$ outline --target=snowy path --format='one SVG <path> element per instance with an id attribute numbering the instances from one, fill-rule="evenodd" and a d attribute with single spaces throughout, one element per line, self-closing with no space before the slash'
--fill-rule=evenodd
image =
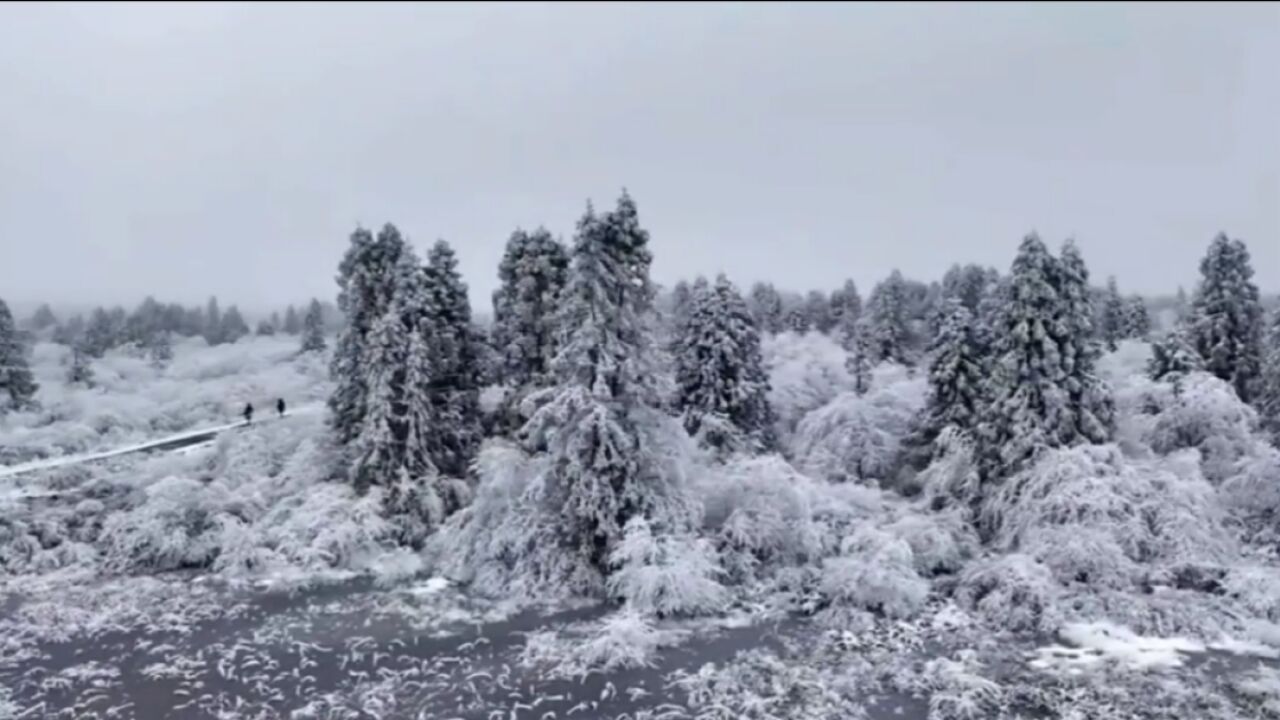
<path id="1" fill-rule="evenodd" d="M 140 452 L 175 450 L 210 441 L 222 433 L 232 429 L 289 420 L 294 417 L 322 412 L 324 406 L 318 403 L 289 411 L 284 417 L 266 417 L 249 424 L 242 421 L 194 430 L 154 439 L 138 444 L 109 450 L 63 456 L 9 466 L 0 466 L 0 479 L 15 477 L 27 473 L 83 464 Z"/>

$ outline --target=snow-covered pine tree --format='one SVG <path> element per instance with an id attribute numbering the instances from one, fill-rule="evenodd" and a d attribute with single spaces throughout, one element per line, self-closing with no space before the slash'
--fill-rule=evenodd
<path id="1" fill-rule="evenodd" d="M 91 315 L 84 332 L 83 347 L 85 351 L 95 358 L 100 358 L 110 349 L 116 345 L 116 338 L 114 334 L 112 321 L 108 312 L 103 307 L 97 307 Z"/>
<path id="2" fill-rule="evenodd" d="M 913 364 L 911 349 L 911 332 L 906 282 L 900 272 L 895 269 L 890 276 L 876 285 L 868 299 L 868 315 L 872 358 L 874 362 L 890 361 L 909 366 Z"/>
<path id="3" fill-rule="evenodd" d="M 302 332 L 302 322 L 299 314 L 296 308 L 291 304 L 286 309 L 283 324 L 283 333 L 291 335 L 295 335 Z M 317 317 L 318 320 L 322 318 Z"/>
<path id="4" fill-rule="evenodd" d="M 1179 284 L 1175 298 L 1175 322 L 1179 323 L 1183 323 L 1187 320 L 1190 310 L 1190 306 L 1185 289 Z"/>
<path id="5" fill-rule="evenodd" d="M 28 325 L 31 330 L 38 332 L 57 325 L 58 321 L 56 316 L 50 307 L 47 303 L 42 303 L 36 310 L 28 321 Z"/>
<path id="6" fill-rule="evenodd" d="M 1151 330 L 1151 323 L 1149 313 L 1145 302 L 1142 297 L 1135 295 L 1127 299 L 1125 317 L 1125 337 L 1139 339 L 1146 339 Z"/>
<path id="7" fill-rule="evenodd" d="M 695 300 L 695 294 L 691 285 L 687 280 L 681 279 L 673 286 L 670 299 L 670 319 L 669 324 L 672 334 L 678 335 L 688 318 Z"/>
<path id="8" fill-rule="evenodd" d="M 864 317 L 854 322 L 847 338 L 846 347 L 848 354 L 845 363 L 847 369 L 853 381 L 853 391 L 860 396 L 865 395 L 870 389 L 873 369 L 875 364 L 875 351 L 869 319 Z"/>
<path id="9" fill-rule="evenodd" d="M 590 207 L 578 223 L 560 328 L 564 334 L 553 368 L 557 385 L 548 400 L 519 432 L 527 448 L 545 455 L 546 468 L 537 499 L 544 524 L 554 528 L 564 549 L 580 558 L 579 568 L 593 567 L 596 578 L 578 575 L 572 581 L 583 589 L 600 588 L 600 576 L 608 572 L 608 554 L 622 539 L 626 521 L 638 515 L 670 527 L 686 501 L 681 475 L 670 472 L 660 449 L 644 441 L 650 430 L 671 422 L 662 411 L 654 377 L 652 316 L 655 292 L 649 276 L 651 257 L 648 233 L 639 226 L 635 202 L 624 192 L 613 211 L 597 217 Z"/>
<path id="10" fill-rule="evenodd" d="M 1087 267 L 1075 242 L 1069 239 L 1063 244 L 1055 278 L 1055 284 L 1060 303 L 1060 320 L 1057 326 L 1059 349 L 1074 425 L 1074 437 L 1093 443 L 1104 443 L 1110 441 L 1114 423 L 1114 404 L 1110 390 L 1097 375 L 1096 366 L 1101 350 L 1093 326 L 1094 311 Z"/>
<path id="11" fill-rule="evenodd" d="M 365 228 L 357 228 L 350 237 L 350 244 L 340 264 L 337 280 L 339 286 L 338 305 L 347 320 L 338 338 L 329 370 L 336 386 L 329 400 L 330 422 L 339 443 L 344 445 L 354 440 L 364 424 L 367 397 L 366 372 L 364 368 L 365 341 L 375 325 L 385 314 L 391 302 L 395 281 L 395 267 L 407 247 L 398 230 L 388 222 L 379 232 L 376 238 Z M 320 307 L 318 301 L 313 301 L 313 309 Z M 323 320 L 322 308 L 317 314 Z"/>
<path id="12" fill-rule="evenodd" d="M 1190 340 L 1203 360 L 1207 371 L 1232 384 L 1240 398 L 1247 403 L 1251 400 L 1254 383 L 1260 372 L 1261 354 L 1262 311 L 1257 287 L 1252 281 L 1253 271 L 1246 245 L 1241 240 L 1229 240 L 1225 234 L 1218 234 L 1199 266 L 1202 277 L 1192 305 L 1190 328 Z"/>
<path id="13" fill-rule="evenodd" d="M 38 389 L 27 360 L 27 348 L 19 334 L 9 307 L 4 301 L 0 299 L 0 415 L 9 410 L 20 410 L 35 406 L 34 396 Z"/>
<path id="14" fill-rule="evenodd" d="M 849 348 L 855 324 L 861 316 L 862 310 L 862 301 L 853 279 L 847 279 L 841 287 L 832 293 L 830 300 L 833 329 L 841 345 L 847 349 Z"/>
<path id="15" fill-rule="evenodd" d="M 209 345 L 217 345 L 223 342 L 223 332 L 224 328 L 222 317 L 216 297 L 212 296 L 208 300 L 203 318 L 204 323 L 203 334 Z"/>
<path id="16" fill-rule="evenodd" d="M 85 318 L 81 315 L 77 314 L 56 327 L 52 335 L 53 342 L 69 346 L 73 346 L 82 342 L 85 331 Z"/>
<path id="17" fill-rule="evenodd" d="M 829 297 L 820 290 L 811 290 L 806 297 L 804 309 L 809 319 L 810 327 L 820 333 L 827 333 L 835 326 L 832 318 Z"/>
<path id="18" fill-rule="evenodd" d="M 184 312 L 181 331 L 184 336 L 191 337 L 202 335 L 205 331 L 207 323 L 206 323 L 203 309 L 197 306 L 186 309 Z"/>
<path id="19" fill-rule="evenodd" d="M 931 447 L 943 430 L 949 427 L 973 436 L 986 406 L 985 388 L 986 382 L 985 369 L 973 336 L 973 316 L 959 295 L 945 299 L 944 304 L 943 320 L 929 350 L 932 358 L 929 367 L 929 396 L 913 442 L 923 447 Z"/>
<path id="20" fill-rule="evenodd" d="M 784 328 L 784 315 L 782 298 L 772 283 L 758 282 L 753 285 L 750 295 L 750 308 L 757 327 L 761 332 L 776 333 L 781 332 Z"/>
<path id="21" fill-rule="evenodd" d="M 81 385 L 85 387 L 92 387 L 94 374 L 92 369 L 90 356 L 83 348 L 79 342 L 72 346 L 70 363 L 66 378 L 68 384 L 75 385 Z"/>
<path id="22" fill-rule="evenodd" d="M 301 353 L 325 351 L 326 345 L 324 334 L 322 312 L 319 300 L 313 299 L 309 306 L 301 326 Z"/>
<path id="23" fill-rule="evenodd" d="M 1118 341 L 1126 337 L 1127 321 L 1127 309 L 1125 301 L 1119 293 L 1115 277 L 1111 276 L 1108 280 L 1104 299 L 1099 321 L 1099 335 L 1107 350 L 1114 352 L 1117 348 Z"/>
<path id="24" fill-rule="evenodd" d="M 1177 326 L 1160 341 L 1152 345 L 1152 355 L 1147 365 L 1147 373 L 1150 378 L 1157 381 L 1167 380 L 1174 383 L 1175 391 L 1179 388 L 1180 378 L 1193 371 L 1202 369 L 1203 365 L 1189 338 L 1185 327 Z"/>
<path id="25" fill-rule="evenodd" d="M 498 270 L 500 286 L 493 294 L 494 321 L 492 333 L 493 341 L 501 357 L 501 377 L 515 388 L 542 387 L 549 381 L 551 361 L 556 353 L 556 334 L 555 319 L 568 276 L 569 258 L 567 249 L 546 230 L 540 228 L 529 234 L 518 228 L 510 238 Z"/>
<path id="26" fill-rule="evenodd" d="M 801 335 L 806 334 L 811 330 L 810 316 L 806 311 L 804 305 L 799 305 L 787 310 L 785 316 L 785 328 L 790 331 Z"/>
<path id="27" fill-rule="evenodd" d="M 479 399 L 480 378 L 479 351 L 480 335 L 472 323 L 468 289 L 457 268 L 457 261 L 453 250 L 444 240 L 438 240 L 429 251 L 427 265 L 424 269 L 427 291 L 430 295 L 429 306 L 430 347 L 433 352 L 434 388 L 432 395 L 440 436 L 441 453 L 433 459 L 440 471 L 452 477 L 464 477 L 482 438 Z"/>
<path id="28" fill-rule="evenodd" d="M 254 333 L 259 336 L 273 336 L 276 331 L 275 325 L 273 325 L 269 319 L 263 319 L 258 322 Z"/>
<path id="29" fill-rule="evenodd" d="M 995 329 L 998 323 L 1008 285 L 1008 278 L 1002 278 L 997 274 L 987 275 L 987 281 L 973 319 L 974 324 L 973 333 L 978 352 L 988 370 L 988 376 L 994 353 Z"/>
<path id="30" fill-rule="evenodd" d="M 708 446 L 722 452 L 770 450 L 774 447 L 772 412 L 767 397 L 769 386 L 761 355 L 759 336 L 745 302 L 737 289 L 724 275 L 719 275 L 713 287 L 702 287 L 692 295 L 692 306 L 675 344 L 675 379 L 677 387 L 677 409 L 681 412 L 686 430 Z"/>
<path id="31" fill-rule="evenodd" d="M 1032 233 L 1023 240 L 1013 263 L 998 319 L 993 329 L 994 353 L 990 387 L 991 401 L 984 415 L 983 440 L 983 475 L 989 481 L 1005 477 L 1020 469 L 1042 449 L 1067 445 L 1076 439 L 1076 427 L 1059 340 L 1062 302 L 1056 286 L 1060 265 L 1036 234 Z"/>
<path id="32" fill-rule="evenodd" d="M 1271 313 L 1267 331 L 1265 335 L 1264 354 L 1257 390 L 1256 404 L 1262 428 L 1270 434 L 1274 445 L 1280 448 L 1280 307 Z"/>
<path id="33" fill-rule="evenodd" d="M 236 306 L 232 305 L 222 315 L 220 341 L 226 343 L 233 343 L 250 333 L 249 328 Z"/>
<path id="34" fill-rule="evenodd" d="M 944 275 L 941 284 L 941 299 L 957 299 L 976 317 L 979 305 L 986 291 L 991 275 L 996 274 L 994 270 L 974 264 L 959 265 L 954 263 Z M 950 315 L 948 310 L 943 316 Z"/>
<path id="35" fill-rule="evenodd" d="M 151 333 L 148 342 L 148 355 L 150 364 L 157 369 L 166 367 L 173 360 L 173 352 L 170 334 L 167 330 L 158 330 Z"/>

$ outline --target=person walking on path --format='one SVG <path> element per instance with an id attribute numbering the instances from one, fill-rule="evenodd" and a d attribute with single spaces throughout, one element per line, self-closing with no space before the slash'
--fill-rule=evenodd
<path id="1" fill-rule="evenodd" d="M 246 424 L 251 423 L 253 412 L 253 407 L 251 403 L 247 403 L 244 409 L 243 414 Z"/>
<path id="2" fill-rule="evenodd" d="M 280 417 L 284 417 L 286 409 L 286 404 L 283 398 L 279 398 L 276 405 L 278 412 Z"/>

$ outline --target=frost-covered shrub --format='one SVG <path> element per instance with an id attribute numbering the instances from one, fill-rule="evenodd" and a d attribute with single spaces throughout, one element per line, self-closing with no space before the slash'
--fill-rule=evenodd
<path id="1" fill-rule="evenodd" d="M 929 583 L 918 575 L 915 569 L 916 561 L 910 545 L 903 539 L 873 528 L 865 528 L 845 539 L 840 556 L 824 560 L 820 590 L 834 604 L 858 607 L 893 617 L 907 617 L 915 614 L 923 605 L 929 592 Z"/>
<path id="2" fill-rule="evenodd" d="M 1221 496 L 1228 506 L 1250 516 L 1262 516 L 1270 518 L 1280 515 L 1280 450 L 1268 447 L 1259 447 L 1254 455 L 1243 458 L 1236 465 L 1234 474 L 1225 481 L 1221 488 Z"/>
<path id="3" fill-rule="evenodd" d="M 1222 581 L 1223 590 L 1227 596 L 1238 602 L 1256 615 L 1274 622 L 1280 622 L 1280 569 L 1269 567 L 1235 567 L 1228 571 Z"/>
<path id="4" fill-rule="evenodd" d="M 765 334 L 761 339 L 761 350 L 769 376 L 770 390 L 768 398 L 775 415 L 780 437 L 785 442 L 802 418 L 809 412 L 826 404 L 842 392 L 852 389 L 852 380 L 845 368 L 846 352 L 835 340 L 821 333 L 804 333 L 783 332 L 772 336 Z"/>
<path id="5" fill-rule="evenodd" d="M 1139 581 L 1142 573 L 1140 563 L 1156 562 L 1168 564 L 1223 560 L 1230 546 L 1210 486 L 1201 478 L 1195 465 L 1185 453 L 1151 461 L 1128 461 L 1116 446 L 1084 446 L 1046 452 L 1030 467 L 1009 479 L 990 496 L 983 507 L 984 525 L 990 528 L 996 548 L 1030 554 L 1050 569 L 1061 584 L 1080 583 L 1124 587 Z"/>
<path id="6" fill-rule="evenodd" d="M 715 550 L 710 541 L 685 532 L 671 532 L 661 528 L 656 534 L 646 519 L 638 517 L 627 522 L 623 539 L 609 556 L 613 572 L 607 580 L 606 588 L 613 597 L 625 600 L 633 610 L 660 616 L 704 614 L 724 610 L 729 596 L 717 579 L 723 573 Z"/>
<path id="7" fill-rule="evenodd" d="M 1253 454 L 1261 441 L 1257 435 L 1257 417 L 1253 409 L 1239 399 L 1231 385 L 1207 373 L 1195 371 L 1182 380 L 1182 392 L 1160 411 L 1146 439 L 1157 453 L 1168 453 L 1179 449 L 1194 448 L 1201 452 L 1204 476 L 1214 483 L 1221 483 L 1233 473 L 1236 463 L 1243 457 Z"/>
<path id="8" fill-rule="evenodd" d="M 916 570 L 923 575 L 928 576 L 958 571 L 968 559 L 975 554 L 978 544 L 978 540 L 971 524 L 963 513 L 956 511 L 922 514 L 908 514 L 884 526 L 884 531 L 906 542 L 911 549 Z"/>
<path id="9" fill-rule="evenodd" d="M 966 513 L 974 506 L 980 496 L 980 480 L 974 443 L 966 433 L 953 427 L 948 427 L 941 432 L 935 442 L 935 458 L 914 480 L 920 488 L 926 505 L 935 510 L 951 507 Z"/>
<path id="10" fill-rule="evenodd" d="M 961 575 L 961 581 L 956 594 L 962 604 L 976 611 L 993 624 L 1014 631 L 1051 632 L 1059 626 L 1061 617 L 1058 605 L 1060 590 L 1050 570 L 1033 557 L 1020 553 L 1012 553 L 989 558 L 970 564 Z"/>
<path id="11" fill-rule="evenodd" d="M 1280 718 L 1280 671 L 1275 668 L 1260 665 L 1251 671 L 1233 680 L 1233 687 L 1257 710 L 1261 717 L 1270 718 Z"/>
<path id="12" fill-rule="evenodd" d="M 923 380 L 903 380 L 860 395 L 850 392 L 838 396 L 829 403 L 805 416 L 798 426 L 791 446 L 798 468 L 814 477 L 839 482 L 855 482 L 870 484 L 890 479 L 895 473 L 903 440 L 911 429 L 913 419 L 923 405 Z"/>
<path id="13" fill-rule="evenodd" d="M 132 509 L 113 514 L 104 523 L 101 540 L 105 547 L 107 566 L 121 570 L 150 570 L 159 571 L 202 566 L 211 562 L 217 554 L 219 530 L 214 514 L 227 503 L 228 495 L 223 485 L 206 485 L 190 478 L 167 477 L 147 488 L 144 501 Z"/>
<path id="14" fill-rule="evenodd" d="M 585 633 L 547 630 L 530 634 L 520 655 L 520 665 L 545 669 L 555 676 L 576 677 L 591 672 L 612 672 L 617 670 L 652 666 L 661 648 L 677 644 L 686 636 L 682 631 L 658 628 L 650 615 L 625 606 L 598 622 L 590 624 Z"/>
<path id="15" fill-rule="evenodd" d="M 924 674 L 929 693 L 929 720 L 977 720 L 998 716 L 1005 695 L 1000 685 L 982 676 L 983 665 L 974 650 L 963 650 L 958 653 L 956 659 L 938 658 L 928 661 L 925 666 Z"/>
<path id="16" fill-rule="evenodd" d="M 736 457 L 701 474 L 694 487 L 703 504 L 703 532 L 715 542 L 727 579 L 733 582 L 744 582 L 766 576 L 779 567 L 794 565 L 821 554 L 821 546 L 810 500 L 816 484 L 777 455 L 755 457 Z"/>

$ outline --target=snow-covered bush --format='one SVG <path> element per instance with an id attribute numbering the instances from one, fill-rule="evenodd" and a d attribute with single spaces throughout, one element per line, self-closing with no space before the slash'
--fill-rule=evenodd
<path id="1" fill-rule="evenodd" d="M 826 404 L 842 392 L 852 389 L 852 381 L 845 367 L 846 353 L 835 339 L 820 333 L 805 333 L 783 332 L 775 335 L 764 335 L 761 339 L 761 349 L 769 375 L 770 391 L 768 397 L 784 445 L 799 422 L 807 413 Z"/>
<path id="2" fill-rule="evenodd" d="M 220 529 L 215 514 L 228 504 L 229 496 L 222 484 L 207 486 L 191 478 L 167 477 L 146 488 L 144 501 L 135 508 L 110 515 L 104 524 L 101 539 L 105 546 L 107 565 L 113 569 L 159 571 L 202 566 L 212 561 L 217 554 Z"/>
<path id="3" fill-rule="evenodd" d="M 818 556 L 822 549 L 810 499 L 816 490 L 814 481 L 800 474 L 778 455 L 754 457 L 735 457 L 700 474 L 693 487 L 703 503 L 703 532 L 714 541 L 729 582 L 746 582 L 764 577 L 780 567 L 792 566 Z"/>
<path id="4" fill-rule="evenodd" d="M 1011 553 L 1001 556 L 993 556 L 970 564 L 964 571 L 956 594 L 961 603 L 976 611 L 994 625 L 1015 631 L 1052 632 L 1062 623 L 1059 606 L 1060 589 L 1050 570 L 1034 558 L 1023 553 Z"/>
<path id="5" fill-rule="evenodd" d="M 903 379 L 897 382 L 878 384 L 865 396 L 849 392 L 840 395 L 824 406 L 807 414 L 797 427 L 791 448 L 798 468 L 816 478 L 839 482 L 854 482 L 873 484 L 891 479 L 895 473 L 903 440 L 911 429 L 912 421 L 923 405 L 925 384 L 921 378 Z"/>
<path id="6" fill-rule="evenodd" d="M 922 607 L 929 592 L 929 583 L 918 575 L 915 569 L 916 562 L 911 546 L 906 540 L 873 528 L 865 528 L 845 539 L 840 556 L 824 560 L 820 590 L 835 605 L 852 606 L 879 613 L 889 617 L 907 617 L 915 614 Z"/>
<path id="7" fill-rule="evenodd" d="M 1152 461 L 1129 461 L 1115 445 L 1099 446 L 1087 445 L 1047 452 L 1032 466 L 1008 480 L 990 497 L 983 508 L 985 524 L 992 529 L 996 548 L 1030 554 L 1050 569 L 1059 582 L 1127 587 L 1141 579 L 1141 563 L 1156 562 L 1171 565 L 1224 559 L 1230 547 L 1211 489 L 1203 479 L 1189 456 L 1182 454 Z"/>
<path id="8" fill-rule="evenodd" d="M 607 580 L 606 589 L 614 597 L 624 600 L 637 612 L 654 614 L 659 616 L 704 614 L 724 610 L 729 596 L 717 579 L 723 573 L 715 550 L 710 541 L 685 531 L 671 531 L 661 528 L 655 533 L 646 519 L 637 516 L 627 523 L 622 542 L 615 547 L 609 559 L 614 571 Z"/>
<path id="9" fill-rule="evenodd" d="M 616 670 L 647 667 L 652 665 L 660 649 L 680 643 L 685 635 L 682 631 L 657 628 L 651 615 L 625 607 L 588 626 L 584 632 L 545 630 L 530 634 L 520 655 L 520 665 L 544 669 L 554 676 L 567 677 L 579 677 L 591 672 L 612 672 Z"/>
<path id="10" fill-rule="evenodd" d="M 934 460 L 916 476 L 914 483 L 920 487 L 926 505 L 936 511 L 946 507 L 953 507 L 967 513 L 980 497 L 980 478 L 974 442 L 967 434 L 952 427 L 942 430 L 935 442 Z"/>
<path id="11" fill-rule="evenodd" d="M 761 649 L 752 649 L 741 653 L 722 667 L 708 662 L 695 671 L 676 670 L 673 685 L 685 693 L 687 703 L 694 710 L 696 720 L 778 720 L 789 717 L 799 720 L 826 720 L 832 718 L 855 720 L 866 717 L 865 710 L 859 700 L 832 687 L 827 677 L 811 665 L 782 658 Z"/>
<path id="12" fill-rule="evenodd" d="M 1151 446 L 1157 453 L 1168 453 L 1178 449 L 1195 448 L 1201 452 L 1204 476 L 1215 484 L 1221 483 L 1233 473 L 1237 462 L 1243 457 L 1252 454 L 1261 441 L 1257 434 L 1257 417 L 1253 409 L 1239 399 L 1231 385 L 1207 373 L 1195 371 L 1183 379 L 1181 392 L 1158 415 L 1148 437 Z"/>
<path id="13" fill-rule="evenodd" d="M 883 526 L 882 530 L 906 542 L 911 549 L 915 567 L 918 573 L 927 576 L 958 571 L 977 551 L 978 539 L 968 518 L 959 511 L 929 513 L 914 513 L 908 514 Z"/>
<path id="14" fill-rule="evenodd" d="M 929 720 L 980 720 L 998 715 L 1004 699 L 1004 693 L 1000 685 L 982 676 L 983 664 L 977 657 L 976 652 L 970 649 L 958 652 L 955 660 L 943 657 L 928 661 L 925 666 L 924 674 L 929 693 Z"/>

